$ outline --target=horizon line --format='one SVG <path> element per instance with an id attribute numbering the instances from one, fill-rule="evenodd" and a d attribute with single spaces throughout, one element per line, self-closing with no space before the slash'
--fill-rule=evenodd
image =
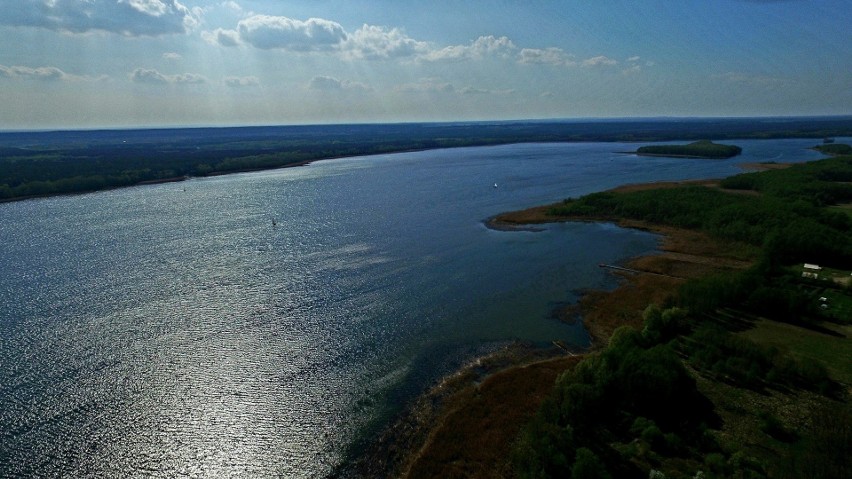
<path id="1" fill-rule="evenodd" d="M 581 117 L 528 118 L 524 119 L 453 120 L 351 122 L 329 123 L 312 122 L 302 123 L 214 124 L 175 124 L 153 125 L 99 126 L 75 128 L 71 127 L 64 127 L 5 129 L 0 128 L 0 134 L 43 133 L 57 133 L 119 131 L 193 130 L 214 129 L 267 128 L 335 127 L 340 126 L 444 125 L 486 124 L 539 123 L 606 122 L 628 121 L 729 120 L 757 120 L 848 119 L 852 120 L 852 113 L 820 115 L 808 114 L 799 115 L 715 116 L 676 116 L 672 115 L 648 116 Z"/>

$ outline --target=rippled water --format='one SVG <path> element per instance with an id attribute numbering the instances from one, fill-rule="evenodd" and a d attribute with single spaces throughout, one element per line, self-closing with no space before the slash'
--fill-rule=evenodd
<path id="1" fill-rule="evenodd" d="M 614 279 L 595 266 L 600 262 L 615 263 L 655 249 L 653 235 L 597 224 L 560 224 L 539 233 L 488 231 L 481 220 L 495 214 L 633 182 L 725 176 L 736 172 L 743 161 L 802 161 L 821 157 L 807 148 L 814 140 L 739 141 L 745 153 L 737 159 L 722 161 L 639 158 L 614 152 L 636 149 L 637 144 L 533 144 L 431 151 L 318 162 L 311 166 L 0 205 L 0 475 L 6 477 L 49 476 L 90 476 L 323 477 L 346 461 L 350 446 L 386 423 L 408 400 L 470 357 L 516 339 L 545 344 L 557 338 L 582 348 L 588 341 L 583 329 L 547 318 L 555 304 L 575 300 L 578 289 L 612 287 Z"/>

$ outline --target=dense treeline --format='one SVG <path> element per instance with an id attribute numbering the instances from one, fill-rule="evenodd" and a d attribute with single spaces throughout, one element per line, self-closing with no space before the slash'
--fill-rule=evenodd
<path id="1" fill-rule="evenodd" d="M 708 140 L 702 140 L 684 145 L 654 145 L 644 146 L 637 149 L 636 153 L 640 155 L 666 156 L 679 157 L 722 159 L 729 158 L 741 154 L 742 150 L 739 146 L 718 144 Z"/>
<path id="2" fill-rule="evenodd" d="M 721 425 L 711 402 L 700 393 L 684 362 L 699 374 L 708 378 L 755 390 L 779 390 L 804 389 L 823 394 L 826 405 L 839 420 L 850 424 L 849 408 L 833 408 L 831 401 L 839 392 L 838 384 L 831 380 L 821 363 L 797 358 L 773 348 L 766 348 L 736 336 L 718 325 L 680 308 L 661 309 L 652 304 L 645 312 L 645 329 L 640 332 L 625 326 L 615 332 L 608 346 L 559 378 L 551 395 L 522 435 L 515 449 L 514 460 L 518 476 L 525 478 L 578 477 L 591 478 L 739 477 L 744 478 L 784 477 L 782 466 L 770 464 L 719 443 L 713 431 Z M 816 467 L 824 469 L 824 474 L 809 477 L 845 477 L 851 464 L 842 456 L 852 436 L 849 430 L 812 427 L 810 444 L 804 446 L 788 475 L 799 477 Z M 799 433 L 785 425 L 772 411 L 761 411 L 761 431 L 776 440 L 787 443 L 799 441 Z M 839 442 L 813 447 L 824 435 L 830 435 Z"/>
<path id="3" fill-rule="evenodd" d="M 798 164 L 791 168 L 732 176 L 723 180 L 720 186 L 730 189 L 756 191 L 789 201 L 803 200 L 815 206 L 830 205 L 852 201 L 852 156 L 844 156 L 829 160 Z"/>
<path id="4" fill-rule="evenodd" d="M 848 155 L 852 154 L 852 146 L 844 144 L 825 144 L 814 147 L 814 149 L 828 155 Z"/>
<path id="5" fill-rule="evenodd" d="M 751 189 L 764 194 L 758 196 L 735 194 L 718 189 L 701 186 L 648 190 L 625 193 L 605 192 L 592 194 L 575 200 L 569 199 L 549 212 L 554 216 L 572 216 L 602 218 L 627 218 L 684 228 L 699 229 L 719 238 L 738 241 L 767 248 L 775 260 L 785 263 L 804 262 L 830 263 L 845 267 L 852 266 L 852 222 L 849 215 L 820 206 L 852 201 L 852 157 L 839 157 L 795 166 L 786 169 L 739 175 L 723 180 L 720 186 L 733 189 Z"/>
<path id="6" fill-rule="evenodd" d="M 521 477 L 539 478 L 550 477 L 646 477 L 632 460 L 650 455 L 654 449 L 690 456 L 717 451 L 718 447 L 703 434 L 709 426 L 719 423 L 713 414 L 711 404 L 700 395 L 693 380 L 670 345 L 652 342 L 644 335 L 627 327 L 616 331 L 606 349 L 599 354 L 589 358 L 559 378 L 552 394 L 522 438 L 516 451 L 516 459 Z"/>
<path id="7" fill-rule="evenodd" d="M 758 195 L 746 195 L 700 186 L 589 195 L 552 208 L 550 215 L 615 219 L 628 218 L 704 231 L 719 238 L 746 242 L 761 247 L 760 259 L 748 270 L 715 275 L 685 282 L 665 310 L 652 304 L 644 312 L 642 332 L 625 327 L 616 331 L 607 347 L 584 360 L 576 369 L 564 373 L 535 419 L 524 431 L 515 449 L 514 462 L 519 477 L 647 478 L 786 477 L 836 478 L 852 476 L 852 462 L 847 455 L 852 443 L 852 414 L 845 387 L 833 380 L 822 362 L 758 344 L 735 333 L 743 324 L 742 316 L 786 322 L 831 333 L 821 325 L 829 317 L 819 311 L 817 296 L 828 287 L 840 290 L 841 285 L 811 284 L 790 263 L 806 260 L 852 266 L 852 226 L 847 215 L 837 214 L 823 207 L 829 198 L 837 202 L 848 196 L 835 190 L 835 183 L 848 181 L 852 157 L 839 157 L 783 170 L 743 175 Z M 759 433 L 786 452 L 786 457 L 763 455 L 718 433 L 721 423 L 712 403 L 697 389 L 695 377 L 764 395 L 806 392 L 817 398 L 806 429 L 792 428 L 781 410 L 739 406 L 759 422 Z M 745 184 L 739 176 L 730 182 Z"/>
<path id="8" fill-rule="evenodd" d="M 319 159 L 425 149 L 532 142 L 601 141 L 665 141 L 707 137 L 720 138 L 751 138 L 822 137 L 852 135 L 852 117 L 831 118 L 769 119 L 697 119 L 644 121 L 640 120 L 618 121 L 486 122 L 430 124 L 349 125 L 270 127 L 171 129 L 0 133 L 0 200 L 32 196 L 89 191 L 169 179 L 281 167 Z"/>

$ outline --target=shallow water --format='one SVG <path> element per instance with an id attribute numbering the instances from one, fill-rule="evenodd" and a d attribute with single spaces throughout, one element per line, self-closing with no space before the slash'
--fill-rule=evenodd
<path id="1" fill-rule="evenodd" d="M 582 349 L 589 341 L 583 329 L 548 318 L 555 305 L 576 300 L 578 289 L 614 287 L 614 278 L 596 266 L 652 252 L 658 241 L 653 235 L 602 224 L 548 225 L 542 233 L 487 230 L 481 221 L 495 214 L 634 182 L 719 177 L 737 173 L 739 162 L 804 161 L 822 157 L 809 149 L 814 140 L 732 141 L 744 148 L 743 156 L 723 161 L 641 158 L 614 152 L 634 150 L 639 143 L 529 144 L 430 151 L 326 161 L 303 167 L 5 204 L 0 205 L 0 472 L 3 477 L 52 476 L 98 476 L 323 477 L 342 465 L 352 444 L 386 423 L 407 401 L 472 356 L 515 340 L 544 344 L 557 339 Z"/>

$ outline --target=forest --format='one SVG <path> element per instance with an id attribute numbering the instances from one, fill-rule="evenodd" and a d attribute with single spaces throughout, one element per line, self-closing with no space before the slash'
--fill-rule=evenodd
<path id="1" fill-rule="evenodd" d="M 831 478 L 852 477 L 852 406 L 849 395 L 852 374 L 848 333 L 852 324 L 852 219 L 843 209 L 852 199 L 852 156 L 841 156 L 782 169 L 732 176 L 717 186 L 685 186 L 637 191 L 599 193 L 565 201 L 548 212 L 553 218 L 632 219 L 701 231 L 721 240 L 754 245 L 759 252 L 749 268 L 693 279 L 683 283 L 667 304 L 648 304 L 641 330 L 624 326 L 616 330 L 608 344 L 559 377 L 552 392 L 516 444 L 512 461 L 519 477 L 626 478 Z M 833 272 L 804 277 L 802 263 L 817 262 Z"/>
<path id="2" fill-rule="evenodd" d="M 693 158 L 724 159 L 739 155 L 742 151 L 739 146 L 718 144 L 708 140 L 700 140 L 684 145 L 653 145 L 640 147 L 635 153 L 641 156 L 663 156 Z"/>
<path id="3" fill-rule="evenodd" d="M 178 181 L 186 178 L 283 167 L 323 159 L 429 149 L 531 142 L 607 141 L 642 142 L 713 138 L 717 139 L 748 138 L 764 139 L 796 137 L 818 138 L 852 135 L 852 117 L 823 117 L 819 118 L 601 120 L 593 121 L 538 121 L 257 127 L 35 132 L 0 132 L 0 201 L 61 194 L 78 193 L 164 181 Z"/>

